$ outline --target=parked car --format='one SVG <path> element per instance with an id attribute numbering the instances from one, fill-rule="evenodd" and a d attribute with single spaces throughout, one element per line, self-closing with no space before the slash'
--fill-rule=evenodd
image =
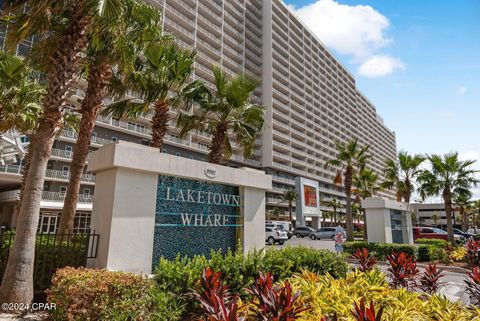
<path id="1" fill-rule="evenodd" d="M 320 239 L 335 239 L 335 235 L 338 233 L 342 234 L 344 238 L 346 238 L 346 234 L 344 229 L 341 227 L 324 227 L 314 231 L 310 236 L 311 240 Z"/>
<path id="2" fill-rule="evenodd" d="M 287 227 L 288 225 L 276 223 L 271 222 L 273 223 L 266 223 L 265 226 L 268 227 L 273 228 L 277 228 L 282 230 L 286 232 L 287 234 L 288 239 L 289 239 L 294 235 L 292 231 L 286 229 L 286 225 Z"/>
<path id="3" fill-rule="evenodd" d="M 448 241 L 448 236 L 447 232 L 441 229 L 428 227 L 414 227 L 413 230 L 414 240 L 416 240 L 420 238 L 435 239 L 442 239 Z M 465 242 L 465 237 L 457 234 L 454 234 L 455 241 L 458 243 L 462 243 Z"/>
<path id="4" fill-rule="evenodd" d="M 463 232 L 462 230 L 455 228 L 453 230 L 455 235 L 459 235 L 465 237 L 466 241 L 467 240 L 471 238 L 473 238 L 476 236 L 472 233 L 467 232 Z"/>
<path id="5" fill-rule="evenodd" d="M 287 233 L 284 231 L 278 228 L 266 227 L 265 230 L 266 238 L 266 242 L 271 245 L 277 243 L 281 245 L 283 245 L 288 239 Z"/>
<path id="6" fill-rule="evenodd" d="M 293 232 L 294 235 L 298 238 L 308 237 L 316 230 L 310 227 L 296 227 Z"/>

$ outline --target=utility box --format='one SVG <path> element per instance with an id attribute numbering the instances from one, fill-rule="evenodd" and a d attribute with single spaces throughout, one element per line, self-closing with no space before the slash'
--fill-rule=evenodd
<path id="1" fill-rule="evenodd" d="M 413 244 L 413 232 L 411 215 L 410 204 L 406 203 L 389 200 L 378 197 L 373 197 L 362 200 L 362 206 L 365 210 L 366 218 L 365 216 L 368 242 L 379 243 L 388 243 Z"/>

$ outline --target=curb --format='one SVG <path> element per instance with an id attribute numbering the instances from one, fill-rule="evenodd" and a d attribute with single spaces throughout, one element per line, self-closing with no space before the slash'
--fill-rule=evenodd
<path id="1" fill-rule="evenodd" d="M 437 264 L 437 268 L 438 268 L 444 271 L 455 273 L 465 274 L 468 270 L 469 272 L 471 270 L 463 267 L 454 266 L 442 265 Z M 417 266 L 423 268 L 430 263 L 426 262 L 417 262 Z M 354 264 L 355 260 L 350 258 L 346 258 L 346 262 L 350 264 Z M 384 261 L 377 261 L 378 266 L 379 265 L 386 266 L 388 262 Z"/>

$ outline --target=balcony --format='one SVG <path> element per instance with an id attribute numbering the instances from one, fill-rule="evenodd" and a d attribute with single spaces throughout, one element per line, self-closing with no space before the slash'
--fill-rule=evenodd
<path id="1" fill-rule="evenodd" d="M 74 131 L 70 130 L 62 130 L 59 136 L 61 138 L 69 140 L 76 141 L 78 138 L 78 133 Z M 102 146 L 108 144 L 113 143 L 113 141 L 107 139 L 99 138 L 95 136 L 91 136 L 91 143 L 94 145 L 98 145 Z"/>
<path id="2" fill-rule="evenodd" d="M 144 126 L 131 122 L 127 122 L 117 119 L 109 117 L 101 116 L 97 118 L 97 122 L 101 124 L 106 124 L 114 127 L 123 129 L 129 132 L 140 134 L 147 136 L 150 138 L 151 134 L 150 130 L 145 128 Z"/>
<path id="3" fill-rule="evenodd" d="M 64 171 L 47 169 L 45 173 L 45 177 L 55 180 L 64 181 L 68 181 L 70 178 L 70 172 L 68 171 Z M 91 174 L 82 174 L 81 178 L 81 182 L 86 183 L 94 184 L 96 176 Z"/>
<path id="4" fill-rule="evenodd" d="M 57 149 L 56 148 L 52 148 L 51 153 L 51 158 L 58 158 L 58 159 L 70 161 L 71 160 L 73 155 L 73 151 Z"/>
<path id="5" fill-rule="evenodd" d="M 63 202 L 65 198 L 66 194 L 67 193 L 55 192 L 47 191 L 43 191 L 42 194 L 42 200 L 49 201 L 59 202 Z M 80 194 L 79 193 L 77 202 L 80 203 L 92 203 L 93 201 L 93 196 L 91 195 Z"/>
<path id="6" fill-rule="evenodd" d="M 23 166 L 17 165 L 12 165 L 6 164 L 8 165 L 4 165 L 0 166 L 0 173 L 4 173 L 19 174 L 21 173 Z"/>

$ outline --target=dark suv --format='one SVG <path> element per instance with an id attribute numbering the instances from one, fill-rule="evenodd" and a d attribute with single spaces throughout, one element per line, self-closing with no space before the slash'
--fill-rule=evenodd
<path id="1" fill-rule="evenodd" d="M 308 237 L 315 231 L 313 228 L 309 227 L 296 227 L 293 232 L 294 235 L 298 238 Z"/>

